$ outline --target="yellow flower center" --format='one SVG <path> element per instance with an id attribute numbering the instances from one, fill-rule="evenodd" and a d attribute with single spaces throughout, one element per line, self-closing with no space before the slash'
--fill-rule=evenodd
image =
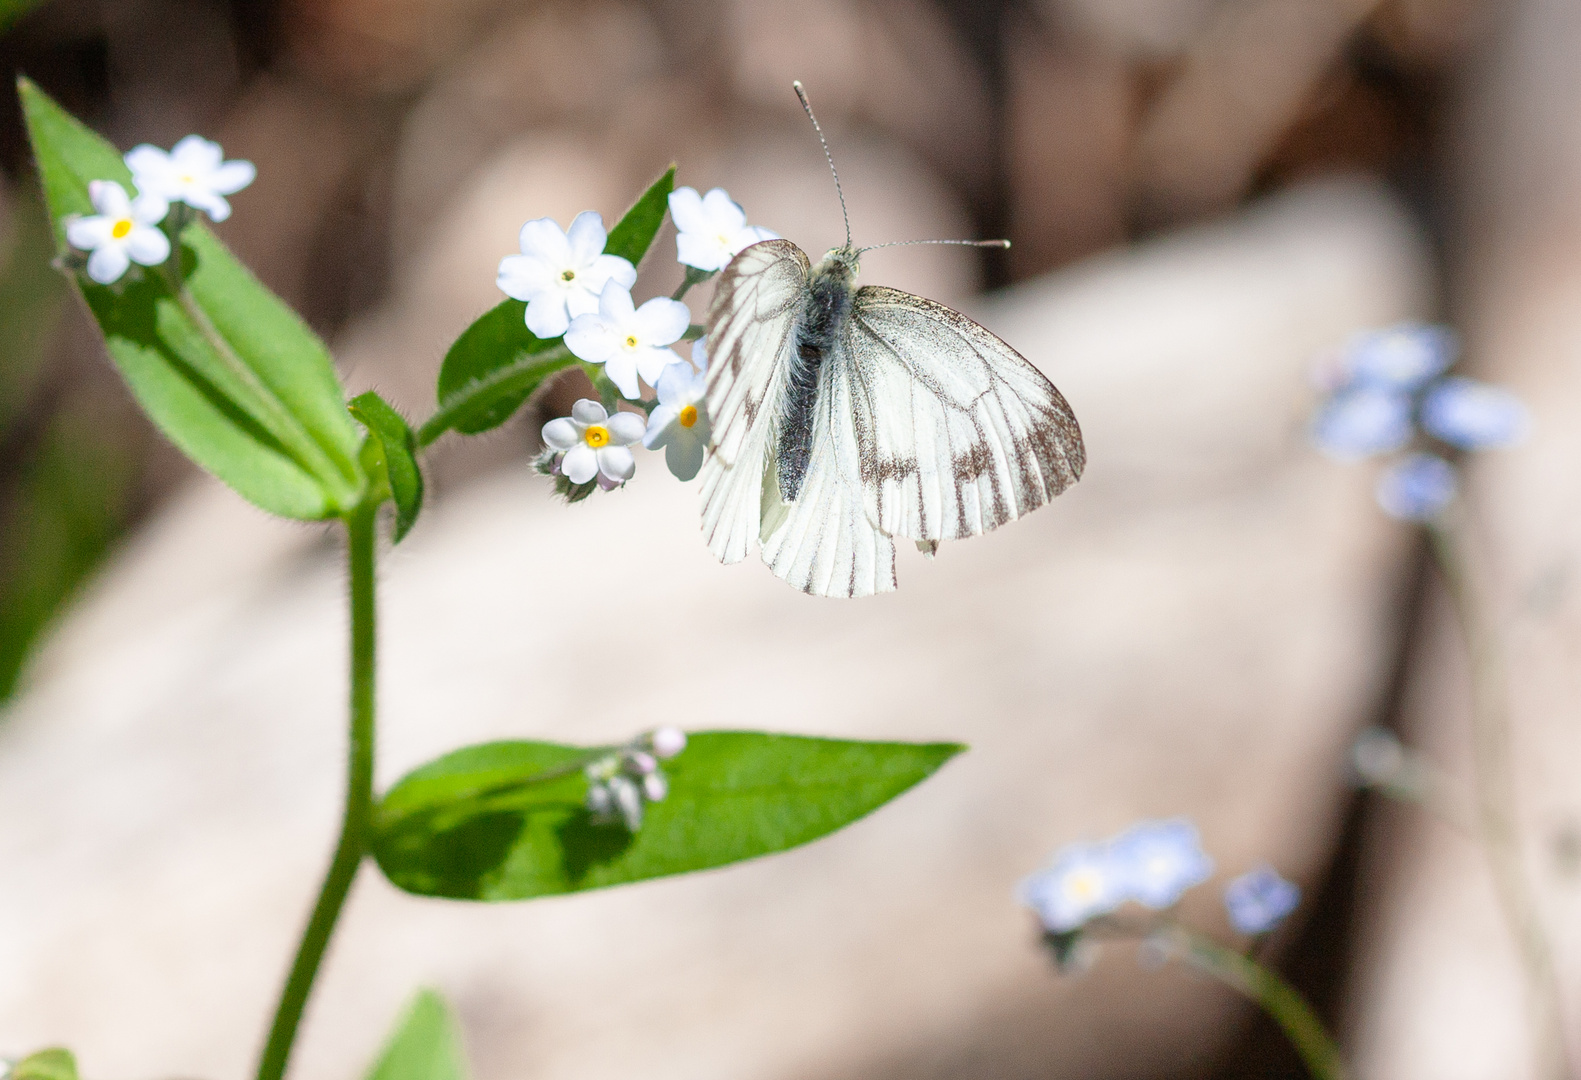
<path id="1" fill-rule="evenodd" d="M 602 448 L 610 442 L 610 432 L 606 426 L 595 424 L 588 427 L 584 434 L 585 443 L 595 449 Z"/>
<path id="2" fill-rule="evenodd" d="M 694 405 L 688 404 L 683 407 L 680 411 L 678 417 L 680 424 L 686 428 L 691 428 L 696 422 L 698 418 L 698 410 Z"/>
<path id="3" fill-rule="evenodd" d="M 625 339 L 624 344 L 627 349 L 635 349 L 638 344 L 638 338 L 634 335 L 628 335 Z"/>
<path id="4" fill-rule="evenodd" d="M 179 176 L 180 181 L 187 184 L 190 184 L 194 182 L 194 177 L 190 174 L 184 173 Z"/>
<path id="5" fill-rule="evenodd" d="M 133 222 L 129 219 L 123 218 L 115 222 L 111 229 L 111 235 L 116 239 L 123 239 L 129 235 L 133 228 Z"/>
<path id="6" fill-rule="evenodd" d="M 562 280 L 568 282 L 574 280 L 575 276 L 575 271 L 572 269 L 566 269 L 561 273 Z"/>
<path id="7" fill-rule="evenodd" d="M 1101 887 L 1101 877 L 1096 871 L 1088 869 L 1078 871 L 1067 878 L 1066 886 L 1070 894 L 1080 900 L 1091 900 L 1099 894 Z"/>

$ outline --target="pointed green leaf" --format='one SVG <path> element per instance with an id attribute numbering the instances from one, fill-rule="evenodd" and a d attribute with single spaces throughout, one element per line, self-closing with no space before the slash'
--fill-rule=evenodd
<path id="1" fill-rule="evenodd" d="M 163 268 L 135 269 L 114 286 L 101 286 L 79 274 L 71 275 L 103 330 L 109 353 L 138 402 L 155 423 L 188 456 L 263 509 L 291 518 L 316 519 L 344 513 L 359 502 L 365 481 L 358 459 L 359 440 L 326 348 L 289 307 L 262 286 L 201 223 L 193 222 L 183 230 L 171 259 Z M 67 215 L 92 213 L 87 184 L 94 179 L 113 180 L 132 190 L 130 175 L 115 148 L 74 119 L 27 80 L 17 83 L 59 250 L 69 252 L 63 235 Z"/>
<path id="2" fill-rule="evenodd" d="M 423 477 L 416 459 L 416 440 L 405 419 L 376 393 L 371 391 L 358 396 L 349 405 L 350 412 L 368 430 L 371 439 L 377 443 L 380 465 L 396 510 L 394 542 L 398 543 L 414 524 L 421 508 L 424 491 Z"/>
<path id="3" fill-rule="evenodd" d="M 79 1080 L 74 1055 L 68 1050 L 61 1048 L 50 1048 L 32 1054 L 18 1062 L 11 1069 L 10 1080 Z"/>
<path id="4" fill-rule="evenodd" d="M 462 333 L 447 352 L 437 383 L 438 412 L 421 426 L 417 436 L 419 445 L 426 446 L 449 429 L 472 435 L 484 432 L 505 423 L 548 376 L 576 362 L 559 338 L 541 340 L 525 327 L 526 303 L 510 298 L 483 315 Z M 609 233 L 604 252 L 620 256 L 638 265 L 664 221 L 676 169 L 674 164 L 645 191 Z"/>
<path id="5" fill-rule="evenodd" d="M 435 990 L 423 989 L 417 994 L 394 1029 L 379 1059 L 367 1074 L 366 1080 L 467 1080 L 468 1072 L 457 1023 L 445 1000 Z"/>
<path id="6" fill-rule="evenodd" d="M 49 216 L 35 192 L 23 188 L 11 202 L 9 221 L 10 241 L 0 253 L 0 343 L 0 434 L 5 431 L 31 400 L 44 366 L 45 346 L 54 327 L 65 290 L 64 280 L 50 265 L 56 251 Z"/>
<path id="7" fill-rule="evenodd" d="M 685 751 L 662 765 L 670 785 L 666 799 L 650 805 L 635 835 L 620 825 L 597 823 L 584 807 L 588 784 L 580 768 L 598 750 L 538 742 L 500 742 L 458 750 L 409 774 L 387 794 L 376 814 L 374 852 L 383 871 L 396 886 L 417 894 L 490 901 L 516 900 L 604 887 L 724 865 L 805 844 L 857 820 L 925 779 L 963 748 L 957 744 L 864 742 L 747 732 L 694 733 Z"/>
<path id="8" fill-rule="evenodd" d="M 676 167 L 673 163 L 643 194 L 627 211 L 608 235 L 604 252 L 625 258 L 635 266 L 639 265 L 662 225 L 668 210 L 668 197 L 673 190 Z"/>

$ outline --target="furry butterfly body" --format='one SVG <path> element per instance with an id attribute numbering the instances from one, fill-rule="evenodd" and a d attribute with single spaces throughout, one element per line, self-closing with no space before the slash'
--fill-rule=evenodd
<path id="1" fill-rule="evenodd" d="M 747 247 L 721 273 L 707 318 L 708 406 L 715 433 L 703 471 L 703 526 L 710 548 L 723 562 L 738 561 L 757 542 L 764 560 L 779 577 L 810 594 L 853 597 L 894 589 L 894 540 L 909 539 L 930 555 L 940 542 L 981 534 L 1038 508 L 1080 478 L 1085 454 L 1077 421 L 1058 389 L 1012 348 L 963 314 L 921 297 L 881 286 L 856 286 L 860 252 L 848 243 L 814 265 L 791 241 L 769 240 Z"/>

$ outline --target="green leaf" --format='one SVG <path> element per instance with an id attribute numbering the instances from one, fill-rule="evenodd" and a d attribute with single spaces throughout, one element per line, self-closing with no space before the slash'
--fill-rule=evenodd
<path id="1" fill-rule="evenodd" d="M 0 0 L 0 34 L 7 30 L 29 12 L 41 4 L 44 0 Z"/>
<path id="2" fill-rule="evenodd" d="M 376 444 L 380 468 L 385 477 L 390 495 L 396 507 L 394 542 L 398 543 L 414 524 L 421 508 L 424 491 L 424 481 L 416 459 L 416 440 L 405 419 L 376 393 L 371 391 L 358 396 L 349 405 L 350 412 L 369 432 L 371 441 Z"/>
<path id="3" fill-rule="evenodd" d="M 79 1080 L 74 1055 L 68 1050 L 61 1048 L 50 1048 L 32 1054 L 13 1065 L 10 1075 L 11 1080 Z"/>
<path id="4" fill-rule="evenodd" d="M 605 253 L 623 257 L 636 266 L 640 264 L 662 224 L 668 209 L 668 197 L 673 190 L 676 165 L 672 164 L 665 173 L 658 177 L 627 211 L 609 234 L 605 247 Z"/>
<path id="5" fill-rule="evenodd" d="M 925 779 L 965 747 L 955 744 L 864 742 L 748 732 L 695 733 L 683 753 L 662 765 L 670 783 L 668 797 L 649 806 L 642 826 L 634 835 L 617 824 L 597 824 L 584 807 L 587 783 L 580 767 L 599 750 L 539 742 L 499 742 L 458 750 L 409 774 L 388 793 L 377 811 L 373 849 L 384 874 L 399 887 L 416 894 L 485 901 L 517 900 L 604 887 L 719 866 L 791 848 L 822 837 L 858 819 Z"/>
<path id="6" fill-rule="evenodd" d="M 48 215 L 34 190 L 22 188 L 12 202 L 9 223 L 10 242 L 0 254 L 0 346 L 0 436 L 27 407 L 40 380 L 44 365 L 45 347 L 54 328 L 66 284 L 50 264 L 56 249 Z"/>
<path id="7" fill-rule="evenodd" d="M 458 1026 L 449 1007 L 437 992 L 425 988 L 417 994 L 392 1033 L 379 1059 L 366 1076 L 366 1080 L 467 1080 L 467 1069 Z"/>
<path id="8" fill-rule="evenodd" d="M 426 446 L 448 430 L 477 435 L 506 422 L 548 376 L 576 362 L 559 338 L 541 340 L 525 327 L 525 302 L 509 299 L 496 306 L 469 326 L 451 346 L 442 364 L 437 386 L 440 410 L 420 427 L 417 436 L 419 446 Z M 637 266 L 663 223 L 676 169 L 674 164 L 647 189 L 609 233 L 604 252 L 624 257 Z"/>
<path id="9" fill-rule="evenodd" d="M 201 223 L 193 222 L 182 230 L 171 259 L 163 268 L 135 269 L 114 286 L 99 286 L 80 274 L 72 275 L 104 333 L 108 351 L 143 410 L 184 453 L 263 509 L 289 518 L 316 519 L 343 514 L 359 502 L 366 481 L 358 460 L 359 439 L 326 348 L 289 307 L 262 286 Z M 59 249 L 65 254 L 64 218 L 92 212 L 87 186 L 94 179 L 114 180 L 131 190 L 130 175 L 115 148 L 74 119 L 26 79 L 18 79 L 19 91 Z"/>

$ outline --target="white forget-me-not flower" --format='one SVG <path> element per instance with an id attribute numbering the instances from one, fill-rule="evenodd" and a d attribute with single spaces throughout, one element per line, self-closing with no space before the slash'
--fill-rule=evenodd
<path id="1" fill-rule="evenodd" d="M 576 316 L 565 333 L 565 345 L 576 356 L 591 363 L 603 364 L 606 375 L 628 399 L 636 400 L 640 394 L 638 376 L 653 386 L 676 355 L 668 347 L 682 338 L 690 324 L 690 311 L 683 302 L 659 296 L 636 308 L 628 289 L 613 279 L 605 285 L 597 303 L 596 312 Z"/>
<path id="2" fill-rule="evenodd" d="M 677 253 L 679 262 L 703 271 L 717 271 L 723 269 L 737 253 L 754 243 L 779 237 L 766 228 L 748 225 L 745 211 L 721 188 L 715 188 L 701 196 L 693 187 L 681 187 L 667 197 L 671 215 L 677 229 Z"/>
<path id="3" fill-rule="evenodd" d="M 521 254 L 504 257 L 499 265 L 497 286 L 510 297 L 526 302 L 525 324 L 538 338 L 553 338 L 564 334 L 575 317 L 597 311 L 602 290 L 612 280 L 627 290 L 636 282 L 636 269 L 626 258 L 602 253 L 608 238 L 600 214 L 586 210 L 573 220 L 569 230 L 562 230 L 551 217 L 526 222 L 519 234 Z"/>
<path id="4" fill-rule="evenodd" d="M 1299 887 L 1285 879 L 1269 866 L 1263 865 L 1237 877 L 1226 885 L 1223 897 L 1227 913 L 1233 926 L 1242 934 L 1255 935 L 1269 932 L 1298 906 L 1301 894 Z"/>
<path id="5" fill-rule="evenodd" d="M 256 168 L 249 160 L 224 161 L 222 149 L 218 144 L 194 134 L 182 138 L 169 153 L 149 144 L 140 144 L 123 157 L 140 191 L 158 195 L 170 202 L 182 202 L 206 213 L 216 222 L 226 220 L 232 211 L 226 197 L 246 187 L 256 178 Z"/>
<path id="6" fill-rule="evenodd" d="M 546 445 L 559 455 L 559 470 L 573 483 L 580 485 L 599 478 L 601 487 L 615 486 L 628 480 L 634 474 L 635 462 L 629 445 L 641 439 L 645 426 L 642 416 L 626 412 L 617 412 L 611 417 L 599 402 L 581 398 L 574 404 L 571 416 L 554 419 L 544 425 L 542 436 Z"/>
<path id="7" fill-rule="evenodd" d="M 1173 906 L 1187 889 L 1208 879 L 1213 873 L 1213 862 L 1202 850 L 1198 830 L 1188 819 L 1174 818 L 1169 820 L 1140 822 L 1110 841 L 1111 856 L 1127 897 L 1155 910 Z"/>
<path id="8" fill-rule="evenodd" d="M 643 444 L 650 449 L 664 448 L 668 467 L 674 476 L 684 481 L 693 479 L 700 469 L 711 434 L 711 427 L 706 405 L 707 357 L 702 340 L 697 340 L 692 349 L 693 364 L 677 361 L 667 366 L 655 386 L 658 404 L 650 415 Z"/>
<path id="9" fill-rule="evenodd" d="M 86 268 L 89 278 L 105 286 L 121 279 L 133 261 L 146 266 L 160 265 L 170 256 L 170 241 L 158 226 L 168 212 L 168 202 L 157 194 L 141 193 L 134 199 L 129 198 L 124 188 L 115 181 L 95 180 L 88 184 L 90 201 L 98 214 L 70 219 L 66 222 L 66 237 L 71 246 L 90 253 Z"/>

